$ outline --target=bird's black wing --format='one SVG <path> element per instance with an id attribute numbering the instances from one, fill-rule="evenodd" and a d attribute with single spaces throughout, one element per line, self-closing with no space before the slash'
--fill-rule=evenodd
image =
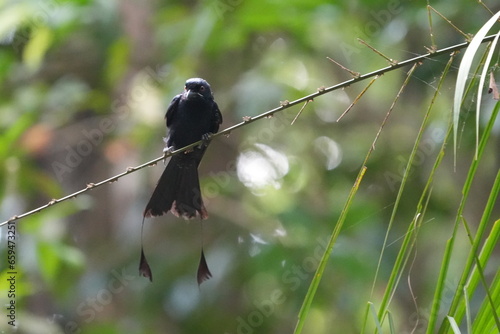
<path id="1" fill-rule="evenodd" d="M 212 108 L 211 112 L 213 116 L 213 120 L 210 131 L 209 132 L 213 133 L 217 133 L 220 125 L 223 121 L 222 115 L 216 102 L 214 102 Z"/>
<path id="2" fill-rule="evenodd" d="M 171 102 L 167 109 L 165 116 L 167 128 L 171 126 L 172 122 L 176 116 L 178 108 L 179 102 L 181 99 L 182 94 L 179 94 L 174 97 Z"/>

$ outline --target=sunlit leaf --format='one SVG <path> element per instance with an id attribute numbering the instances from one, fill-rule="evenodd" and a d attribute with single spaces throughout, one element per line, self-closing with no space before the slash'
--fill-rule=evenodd
<path id="1" fill-rule="evenodd" d="M 23 59 L 27 66 L 32 70 L 37 70 L 40 66 L 44 58 L 47 51 L 51 45 L 53 40 L 53 33 L 50 29 L 46 27 L 40 26 L 34 32 L 31 38 L 28 42 L 24 50 Z"/>
<path id="2" fill-rule="evenodd" d="M 496 35 L 493 41 L 490 46 L 490 49 L 488 53 L 487 58 L 484 64 L 482 73 L 481 74 L 480 81 L 478 87 L 478 94 L 476 108 L 476 159 L 477 157 L 477 152 L 479 141 L 479 130 L 480 114 L 480 110 L 482 98 L 483 87 L 487 77 L 489 66 L 499 38 L 500 36 L 500 30 Z"/>
<path id="3" fill-rule="evenodd" d="M 450 323 L 452 329 L 455 334 L 461 334 L 461 332 L 454 318 L 449 316 L 447 316 L 447 318 Z"/>
<path id="4" fill-rule="evenodd" d="M 454 152 L 456 158 L 457 139 L 458 125 L 459 121 L 460 109 L 462 102 L 465 87 L 473 60 L 484 38 L 500 16 L 500 11 L 488 20 L 488 21 L 478 32 L 474 37 L 465 52 L 461 63 L 459 69 L 456 82 L 453 112 L 453 120 Z"/>
<path id="5" fill-rule="evenodd" d="M 40 242 L 38 245 L 38 254 L 39 268 L 42 275 L 46 281 L 52 284 L 54 281 L 58 273 L 58 269 L 60 268 L 61 264 L 60 257 L 56 248 L 53 243 L 45 242 Z"/>
<path id="6" fill-rule="evenodd" d="M 129 60 L 130 52 L 130 47 L 129 42 L 125 39 L 118 39 L 114 44 L 109 47 L 108 52 L 108 64 L 106 68 L 106 74 L 108 82 L 112 85 L 120 79 L 126 72 Z"/>
<path id="7" fill-rule="evenodd" d="M 61 243 L 52 241 L 50 242 L 41 241 L 38 246 L 38 255 L 41 273 L 47 282 L 54 285 L 64 265 L 68 265 L 74 268 L 79 268 L 83 266 L 85 260 L 81 252 L 75 248 L 69 246 Z"/>
<path id="8" fill-rule="evenodd" d="M 0 39 L 4 39 L 8 40 L 10 35 L 15 31 L 18 27 L 29 15 L 29 8 L 25 3 L 19 2 L 14 5 L 8 6 L 3 7 L 0 13 Z"/>

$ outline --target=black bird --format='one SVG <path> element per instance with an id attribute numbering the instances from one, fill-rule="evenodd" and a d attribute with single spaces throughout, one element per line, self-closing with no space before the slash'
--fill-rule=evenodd
<path id="1" fill-rule="evenodd" d="M 191 78 L 186 81 L 184 93 L 174 96 L 167 110 L 165 117 L 168 130 L 164 152 L 176 150 L 198 141 L 203 140 L 202 144 L 172 157 L 160 178 L 152 195 L 143 213 L 143 217 L 160 216 L 170 211 L 176 216 L 188 219 L 199 217 L 204 220 L 209 217 L 202 200 L 197 169 L 209 143 L 211 135 L 217 132 L 222 121 L 222 116 L 212 94 L 210 85 L 202 78 Z M 211 277 L 202 249 L 200 263 L 198 270 L 198 284 Z M 141 246 L 140 274 L 152 280 L 152 274 Z"/>

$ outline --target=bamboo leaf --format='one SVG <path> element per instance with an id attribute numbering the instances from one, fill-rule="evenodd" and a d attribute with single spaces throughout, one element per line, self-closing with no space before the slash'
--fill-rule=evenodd
<path id="1" fill-rule="evenodd" d="M 452 329 L 455 334 L 461 334 L 461 332 L 454 318 L 449 316 L 447 316 L 447 318 L 450 323 Z"/>
<path id="2" fill-rule="evenodd" d="M 464 207 L 467 202 L 468 196 L 481 158 L 489 139 L 494 124 L 500 108 L 500 102 L 497 102 L 493 111 L 491 117 L 479 143 L 478 158 L 473 160 L 468 172 L 462 191 L 462 198 L 456 215 L 456 219 L 453 232 L 451 238 L 448 240 L 447 249 L 444 255 L 437 287 L 436 288 L 433 307 L 430 314 L 435 315 L 439 312 L 440 301 L 442 298 L 442 291 L 441 280 L 445 279 L 449 266 L 450 261 L 459 223 L 462 220 Z M 457 288 L 450 307 L 448 314 L 453 315 L 455 319 L 461 319 L 463 315 L 463 309 L 459 308 L 462 301 L 462 290 Z M 470 270 L 474 260 L 474 252 L 471 252 L 457 287 L 464 286 L 469 276 Z M 429 324 L 428 333 L 433 333 L 434 323 L 436 320 L 436 316 L 432 316 L 429 320 Z M 445 333 L 447 328 L 448 322 L 443 322 L 439 333 Z M 482 220 L 491 213 L 487 209 Z M 496 192 L 497 187 L 495 184 L 492 192 Z M 481 223 L 478 231 L 483 228 Z"/>
<path id="3" fill-rule="evenodd" d="M 475 156 L 477 160 L 477 154 L 479 143 L 479 130 L 480 114 L 480 110 L 482 98 L 482 94 L 484 86 L 485 81 L 491 60 L 499 38 L 500 36 L 500 31 L 496 34 L 495 38 L 491 44 L 486 60 L 483 67 L 483 70 L 480 77 L 480 81 L 478 87 L 477 101 L 476 110 L 476 147 Z"/>
<path id="4" fill-rule="evenodd" d="M 311 305 L 320 282 L 325 269 L 326 265 L 331 253 L 348 213 L 353 200 L 356 194 L 360 184 L 368 168 L 364 165 L 361 169 L 349 195 L 346 203 L 331 235 L 329 242 L 314 276 L 304 300 L 298 316 L 299 319 L 293 334 L 300 334 L 305 323 L 306 317 L 309 312 Z"/>
<path id="5" fill-rule="evenodd" d="M 402 243 L 396 259 L 394 263 L 392 272 L 386 284 L 386 290 L 382 299 L 379 314 L 380 321 L 383 321 L 383 317 L 386 313 L 387 309 L 401 278 L 414 246 L 414 240 L 418 232 L 419 223 L 423 219 L 422 211 L 425 199 L 430 197 L 430 191 L 434 173 L 443 156 L 439 155 L 436 160 L 436 164 L 421 195 L 413 220 L 409 225 L 408 230 Z M 440 78 L 437 88 L 425 114 L 412 150 L 409 157 L 393 209 L 385 237 L 372 287 L 372 295 L 374 290 L 378 274 L 378 269 L 381 265 L 389 234 L 391 228 L 395 219 L 406 183 L 412 170 L 415 165 L 414 160 L 416 156 L 434 105 L 453 61 L 454 57 L 452 54 L 449 59 L 447 64 Z"/>
<path id="6" fill-rule="evenodd" d="M 500 322 L 498 314 L 498 310 L 492 304 L 489 299 L 484 299 L 482 304 L 475 318 L 471 333 L 489 333 L 500 332 Z M 500 271 L 497 271 L 492 283 L 489 288 L 491 294 L 491 298 L 494 302 L 500 300 Z M 495 224 L 494 230 L 496 230 L 496 234 L 499 234 L 500 220 L 497 220 Z"/>
<path id="7" fill-rule="evenodd" d="M 38 27 L 33 36 L 27 44 L 23 54 L 23 58 L 28 67 L 33 71 L 37 70 L 40 66 L 47 51 L 52 43 L 54 37 L 52 32 L 49 28 L 45 27 Z"/>
<path id="8" fill-rule="evenodd" d="M 459 68 L 455 89 L 453 113 L 453 122 L 454 150 L 455 160 L 456 158 L 457 136 L 460 110 L 465 87 L 473 60 L 482 41 L 492 27 L 496 22 L 500 16 L 500 12 L 498 12 L 486 22 L 474 37 L 465 52 Z"/>

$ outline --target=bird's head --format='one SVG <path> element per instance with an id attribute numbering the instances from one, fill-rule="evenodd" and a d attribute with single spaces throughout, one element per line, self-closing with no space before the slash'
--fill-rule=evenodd
<path id="1" fill-rule="evenodd" d="M 185 85 L 185 89 L 184 96 L 188 99 L 202 97 L 206 99 L 213 99 L 213 97 L 210 86 L 206 80 L 199 78 L 191 78 L 186 81 Z"/>

